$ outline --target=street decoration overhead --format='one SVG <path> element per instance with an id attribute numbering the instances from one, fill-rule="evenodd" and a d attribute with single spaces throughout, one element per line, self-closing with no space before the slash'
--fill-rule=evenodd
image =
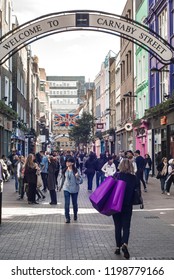
<path id="1" fill-rule="evenodd" d="M 165 64 L 173 63 L 173 58 L 174 48 L 166 41 L 156 33 L 148 28 L 148 27 L 137 22 L 129 18 L 117 15 L 99 11 L 79 10 L 74 11 L 67 11 L 45 15 L 25 23 L 4 35 L 0 39 L 0 64 L 2 64 L 16 52 L 25 46 L 41 38 L 54 34 L 67 31 L 88 30 L 108 33 L 114 35 L 123 37 L 139 45 L 155 56 L 160 61 Z"/>
<path id="2" fill-rule="evenodd" d="M 54 114 L 54 126 L 75 126 L 76 124 L 77 119 L 79 119 L 79 115 L 77 114 Z"/>

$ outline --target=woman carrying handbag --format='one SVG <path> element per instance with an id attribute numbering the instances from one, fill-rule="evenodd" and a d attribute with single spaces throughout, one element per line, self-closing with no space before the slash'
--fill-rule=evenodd
<path id="1" fill-rule="evenodd" d="M 134 195 L 137 188 L 140 188 L 140 182 L 138 178 L 134 175 L 134 168 L 132 162 L 128 159 L 123 159 L 119 165 L 119 179 L 125 181 L 126 183 L 126 187 L 123 202 L 122 208 L 121 212 L 113 214 L 113 217 L 115 229 L 115 235 L 116 245 L 117 247 L 114 254 L 119 255 L 121 252 L 121 248 L 125 258 L 129 260 L 130 256 L 128 249 L 128 245 L 130 230 L 131 221 L 133 205 L 134 203 Z"/>

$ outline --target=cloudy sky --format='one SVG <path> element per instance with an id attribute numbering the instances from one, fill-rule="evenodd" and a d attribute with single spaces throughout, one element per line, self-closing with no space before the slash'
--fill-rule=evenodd
<path id="1" fill-rule="evenodd" d="M 111 50 L 117 53 L 119 49 L 119 37 L 102 33 L 91 31 L 75 31 L 73 32 L 67 32 L 55 35 L 49 36 L 36 42 L 32 43 L 31 47 L 33 55 L 37 55 L 39 58 L 39 67 L 47 69 L 46 70 L 47 75 L 85 75 L 86 81 L 90 81 L 92 82 L 100 70 L 101 64 L 104 60 L 109 50 Z M 65 0 L 13 0 L 13 12 L 17 17 L 20 24 L 33 19 L 37 17 L 51 13 L 72 10 L 78 10 L 83 9 L 103 11 L 117 14 L 121 14 L 125 5 L 126 0 Z"/>

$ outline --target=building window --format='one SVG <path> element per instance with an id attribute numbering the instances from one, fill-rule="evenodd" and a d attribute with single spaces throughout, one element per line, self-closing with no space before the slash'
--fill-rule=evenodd
<path id="1" fill-rule="evenodd" d="M 164 9 L 160 15 L 159 14 L 158 21 L 159 31 L 159 35 L 166 40 L 168 39 L 167 34 L 167 9 L 168 8 Z"/>
<path id="2" fill-rule="evenodd" d="M 161 71 L 160 74 L 160 99 L 159 101 L 161 102 L 165 100 L 164 95 L 167 94 L 168 96 L 169 90 L 169 76 L 168 72 Z M 166 65 L 165 69 L 164 67 L 163 70 L 167 70 L 168 69 Z"/>
<path id="3" fill-rule="evenodd" d="M 10 92 L 10 88 L 9 79 L 8 77 L 5 77 L 5 97 L 7 97 L 7 100 L 5 102 L 8 106 L 9 102 L 9 99 L 10 95 L 9 97 Z"/>

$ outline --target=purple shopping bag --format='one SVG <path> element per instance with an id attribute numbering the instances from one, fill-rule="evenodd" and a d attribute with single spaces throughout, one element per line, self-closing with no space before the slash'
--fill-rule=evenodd
<path id="1" fill-rule="evenodd" d="M 114 187 L 113 187 L 112 191 L 109 196 L 108 199 L 104 205 L 103 209 L 101 209 L 100 213 L 105 215 L 109 216 L 115 213 L 120 212 L 121 212 L 122 208 L 123 201 L 126 187 L 126 182 L 121 180 L 117 180 L 115 183 Z"/>
<path id="2" fill-rule="evenodd" d="M 100 185 L 89 197 L 90 201 L 91 201 L 94 208 L 98 211 L 102 210 L 111 193 L 116 181 L 115 180 L 113 177 L 110 176 L 106 178 Z"/>

